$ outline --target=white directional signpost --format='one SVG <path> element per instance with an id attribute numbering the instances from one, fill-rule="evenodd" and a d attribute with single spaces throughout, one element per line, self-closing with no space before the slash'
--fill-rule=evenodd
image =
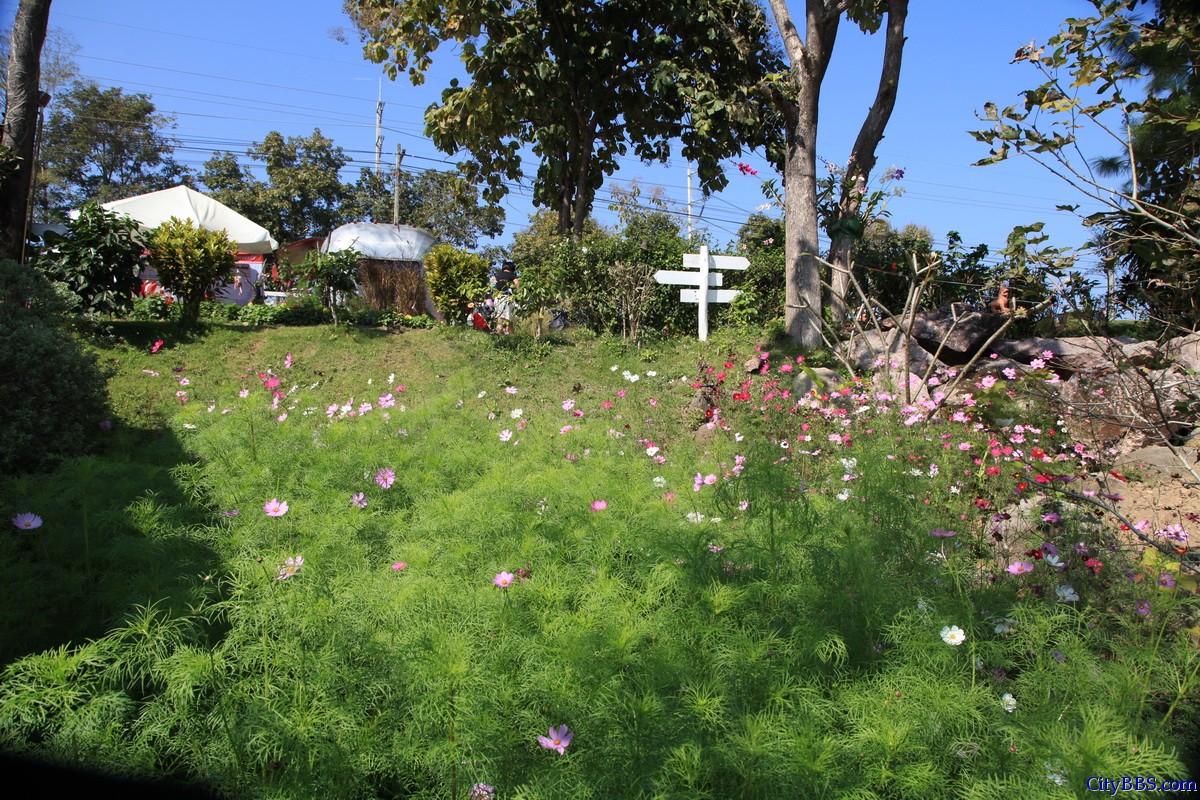
<path id="1" fill-rule="evenodd" d="M 749 265 L 749 260 L 743 257 L 710 255 L 707 245 L 702 247 L 700 254 L 684 254 L 683 259 L 684 270 L 658 270 L 654 276 L 656 281 L 661 284 L 691 286 L 680 290 L 680 302 L 698 303 L 698 319 L 699 341 L 706 341 L 708 332 L 708 303 L 727 303 L 734 299 L 741 291 L 714 288 L 722 285 L 724 275 L 711 271 L 715 269 L 745 270 Z"/>

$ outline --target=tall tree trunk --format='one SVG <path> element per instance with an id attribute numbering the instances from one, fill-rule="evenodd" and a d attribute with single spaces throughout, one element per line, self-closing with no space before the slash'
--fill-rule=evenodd
<path id="1" fill-rule="evenodd" d="M 805 0 L 805 35 L 802 40 L 785 0 L 768 0 L 790 64 L 790 93 L 774 92 L 775 105 L 783 112 L 787 126 L 784 173 L 785 207 L 785 255 L 787 266 L 786 323 L 789 336 L 806 349 L 822 345 L 820 271 L 816 198 L 816 139 L 820 91 L 834 46 L 842 12 L 852 5 L 838 0 Z M 896 96 L 908 0 L 879 0 L 880 9 L 888 14 L 888 31 L 879 89 L 855 145 L 858 164 L 868 160 L 874 167 L 874 152 L 891 113 Z"/>
<path id="2" fill-rule="evenodd" d="M 895 105 L 905 40 L 905 27 L 909 0 L 887 0 L 887 32 L 876 97 L 861 127 L 855 142 L 847 177 L 839 203 L 839 219 L 851 219 L 860 215 L 871 173 L 877 162 L 876 151 Z M 830 303 L 832 317 L 838 325 L 844 321 L 846 310 L 846 295 L 850 281 L 849 273 L 835 273 L 830 282 L 832 287 Z M 830 261 L 840 257 L 843 267 L 849 269 L 852 265 L 854 238 L 842 232 L 833 237 Z"/>
<path id="3" fill-rule="evenodd" d="M 821 294 L 818 237 L 816 162 L 816 141 L 820 90 L 834 45 L 840 21 L 839 5 L 831 0 L 806 0 L 806 38 L 801 40 L 785 0 L 769 0 L 790 64 L 790 79 L 794 93 L 791 99 L 776 92 L 776 103 L 783 113 L 787 124 L 784 172 L 785 206 L 785 261 L 786 265 L 785 322 L 789 337 L 807 350 L 821 346 Z"/>
<path id="4" fill-rule="evenodd" d="M 21 259 L 26 231 L 29 197 L 34 168 L 35 139 L 41 92 L 39 86 L 41 51 L 46 37 L 51 0 L 20 0 L 12 28 L 7 78 L 7 105 L 0 145 L 20 158 L 16 169 L 9 175 L 0 177 L 0 258 Z"/>

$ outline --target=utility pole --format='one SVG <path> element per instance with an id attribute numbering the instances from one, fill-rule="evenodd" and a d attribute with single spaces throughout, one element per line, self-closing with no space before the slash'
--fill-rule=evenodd
<path id="1" fill-rule="evenodd" d="M 693 232 L 693 219 L 692 210 L 693 206 L 692 183 L 693 170 L 689 164 L 687 171 L 687 181 L 686 185 L 687 191 L 687 232 L 689 244 L 691 240 Z"/>
<path id="2" fill-rule="evenodd" d="M 377 176 L 380 170 L 383 144 L 382 125 L 384 104 L 382 100 L 382 78 L 379 79 L 379 90 L 376 113 L 376 139 L 374 171 Z"/>
<path id="3" fill-rule="evenodd" d="M 394 174 L 393 197 L 393 225 L 399 225 L 399 198 L 400 186 L 401 164 L 406 152 L 402 149 L 401 145 L 397 142 L 396 150 Z"/>

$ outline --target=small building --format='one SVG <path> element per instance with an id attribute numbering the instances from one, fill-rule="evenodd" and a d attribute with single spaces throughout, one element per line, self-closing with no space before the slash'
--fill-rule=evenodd
<path id="1" fill-rule="evenodd" d="M 350 223 L 335 229 L 320 247 L 323 253 L 351 249 L 360 254 L 358 271 L 360 291 L 369 308 L 376 310 L 394 309 L 407 314 L 428 314 L 438 319 L 442 318 L 432 301 L 425 278 L 423 258 L 437 240 L 430 232 L 415 227 L 376 223 Z"/>

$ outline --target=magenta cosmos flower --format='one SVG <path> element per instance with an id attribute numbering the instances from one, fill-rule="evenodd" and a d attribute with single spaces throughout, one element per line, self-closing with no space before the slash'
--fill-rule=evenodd
<path id="1" fill-rule="evenodd" d="M 493 580 L 494 585 L 501 588 L 505 588 L 511 585 L 515 578 L 514 574 L 506 571 L 502 571 L 495 576 Z"/>
<path id="2" fill-rule="evenodd" d="M 279 501 L 276 497 L 264 504 L 264 511 L 268 516 L 277 517 L 285 515 L 288 511 L 288 503 L 285 501 Z"/>
<path id="3" fill-rule="evenodd" d="M 603 500 L 595 500 L 591 505 L 591 510 L 595 512 L 604 511 L 607 507 L 607 501 Z"/>
<path id="4" fill-rule="evenodd" d="M 561 755 L 565 754 L 565 749 L 569 746 L 575 734 L 569 730 L 567 725 L 563 724 L 557 728 L 551 727 L 548 731 L 548 736 L 538 736 L 538 742 L 544 748 L 550 750 L 554 750 Z"/>
<path id="5" fill-rule="evenodd" d="M 29 530 L 37 528 L 43 524 L 43 520 L 38 515 L 28 512 L 16 515 L 12 521 L 13 525 L 19 529 L 24 530 Z"/>
<path id="6" fill-rule="evenodd" d="M 375 474 L 375 482 L 382 488 L 386 490 L 390 488 L 393 484 L 395 479 L 395 474 L 393 469 L 386 467 L 378 470 Z"/>

